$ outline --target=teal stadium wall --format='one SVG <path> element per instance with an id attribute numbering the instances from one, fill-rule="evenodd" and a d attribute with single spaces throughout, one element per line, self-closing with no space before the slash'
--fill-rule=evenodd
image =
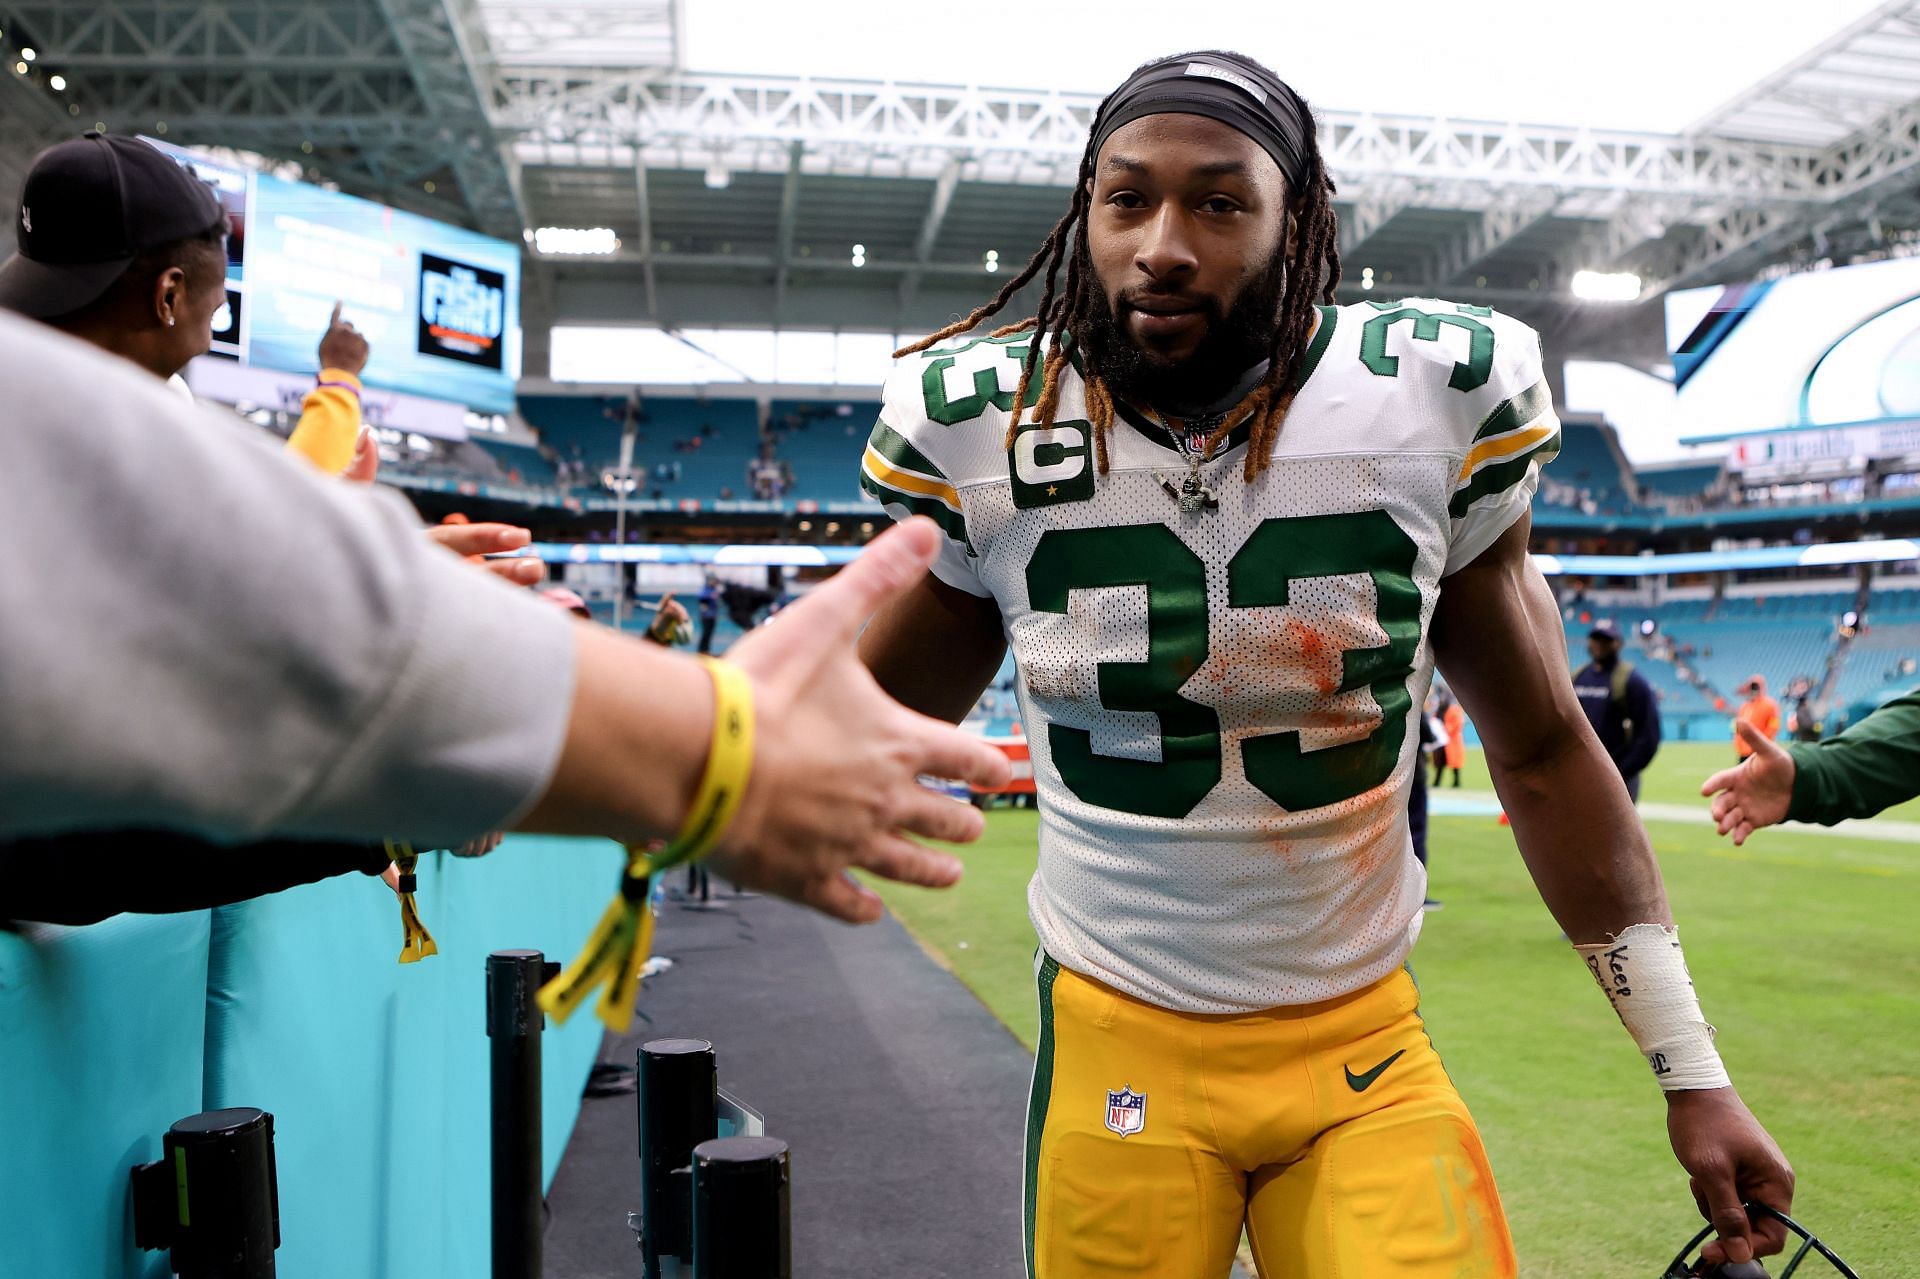
<path id="1" fill-rule="evenodd" d="M 159 1156 L 161 1135 L 173 1121 L 203 1109 L 250 1104 L 274 1113 L 282 1232 L 280 1275 L 466 1279 L 490 1270 L 488 1061 L 483 959 L 491 950 L 526 946 L 569 961 L 605 906 L 622 862 L 606 841 L 514 837 L 484 860 L 429 854 L 420 862 L 420 909 L 440 954 L 402 967 L 398 906 L 383 884 L 355 874 L 215 911 L 160 917 L 122 916 L 88 928 L 35 927 L 0 940 L 0 1276 L 161 1279 L 165 1255 L 138 1252 L 133 1245 L 127 1169 Z M 578 1111 L 580 1093 L 602 1038 L 589 1010 L 544 1033 L 544 1175 L 550 1184 Z"/>

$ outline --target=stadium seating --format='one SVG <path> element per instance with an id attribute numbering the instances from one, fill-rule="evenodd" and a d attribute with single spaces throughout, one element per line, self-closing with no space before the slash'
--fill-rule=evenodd
<path id="1" fill-rule="evenodd" d="M 1689 601 L 1670 603 L 1653 614 L 1665 634 L 1677 645 L 1694 649 L 1679 659 L 1699 673 L 1713 689 L 1730 704 L 1739 701 L 1739 690 L 1752 673 L 1766 676 L 1771 694 L 1779 698 L 1794 679 L 1804 677 L 1819 684 L 1824 678 L 1841 616 L 1855 604 L 1853 592 L 1824 592 L 1815 594 L 1727 597 L 1719 601 Z"/>
<path id="2" fill-rule="evenodd" d="M 650 473 L 641 493 L 709 500 L 750 497 L 746 464 L 756 455 L 760 439 L 757 407 L 752 401 L 661 397 L 645 401 L 636 440 L 633 465 Z M 520 403 L 522 413 L 560 457 L 581 459 L 595 482 L 600 472 L 618 463 L 623 402 L 617 398 L 584 396 L 523 396 Z"/>
<path id="3" fill-rule="evenodd" d="M 1632 510 L 1636 505 L 1623 473 L 1620 458 L 1610 437 L 1613 429 L 1603 423 L 1575 420 L 1562 423 L 1562 448 L 1557 458 L 1546 468 L 1545 477 L 1553 483 L 1543 486 L 1543 498 L 1551 504 L 1578 507 L 1589 501 L 1599 513 L 1618 514 Z"/>
<path id="4" fill-rule="evenodd" d="M 879 406 L 873 401 L 775 401 L 770 405 L 769 426 L 776 444 L 776 455 L 789 464 L 793 477 L 792 497 L 799 500 L 828 501 L 857 501 L 860 497 L 857 475 L 860 456 Z"/>
<path id="5" fill-rule="evenodd" d="M 1640 487 L 1643 498 L 1650 500 L 1688 498 L 1699 498 L 1720 479 L 1723 470 L 1718 463 L 1703 465 L 1692 465 L 1672 468 L 1636 471 L 1634 477 Z"/>
<path id="6" fill-rule="evenodd" d="M 536 447 L 474 437 L 469 437 L 469 443 L 487 455 L 499 468 L 501 478 L 509 483 L 531 487 L 558 487 L 558 475 L 552 463 Z"/>

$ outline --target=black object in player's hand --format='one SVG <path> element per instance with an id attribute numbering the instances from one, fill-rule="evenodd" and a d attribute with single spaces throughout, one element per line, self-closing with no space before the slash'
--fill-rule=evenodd
<path id="1" fill-rule="evenodd" d="M 1757 1261 L 1730 1263 L 1704 1268 L 1688 1260 L 1715 1231 L 1710 1223 L 1691 1238 L 1663 1274 L 1662 1279 L 1771 1279 L 1769 1272 Z M 1748 1203 L 1744 1207 L 1750 1218 L 1769 1217 L 1781 1222 L 1791 1235 L 1798 1237 L 1801 1241 L 1777 1279 L 1786 1279 L 1795 1274 L 1804 1259 L 1811 1253 L 1816 1253 L 1827 1261 L 1845 1279 L 1859 1279 L 1857 1273 L 1822 1241 L 1788 1215 L 1761 1203 Z"/>

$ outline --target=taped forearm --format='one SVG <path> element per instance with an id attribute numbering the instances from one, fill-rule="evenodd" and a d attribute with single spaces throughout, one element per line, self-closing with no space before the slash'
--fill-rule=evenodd
<path id="1" fill-rule="evenodd" d="M 1679 943 L 1677 929 L 1652 923 L 1632 925 L 1606 943 L 1575 947 L 1644 1056 L 1663 1091 L 1725 1088 L 1731 1084 L 1714 1044 L 1715 1029 L 1705 1021 Z"/>

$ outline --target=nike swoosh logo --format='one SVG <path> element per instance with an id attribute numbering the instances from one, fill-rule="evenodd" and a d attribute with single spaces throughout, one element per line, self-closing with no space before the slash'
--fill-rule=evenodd
<path id="1" fill-rule="evenodd" d="M 1357 1093 L 1366 1091 L 1406 1050 L 1402 1049 L 1397 1051 L 1366 1072 L 1357 1075 L 1348 1068 L 1344 1068 L 1346 1081 L 1351 1089 Z"/>

